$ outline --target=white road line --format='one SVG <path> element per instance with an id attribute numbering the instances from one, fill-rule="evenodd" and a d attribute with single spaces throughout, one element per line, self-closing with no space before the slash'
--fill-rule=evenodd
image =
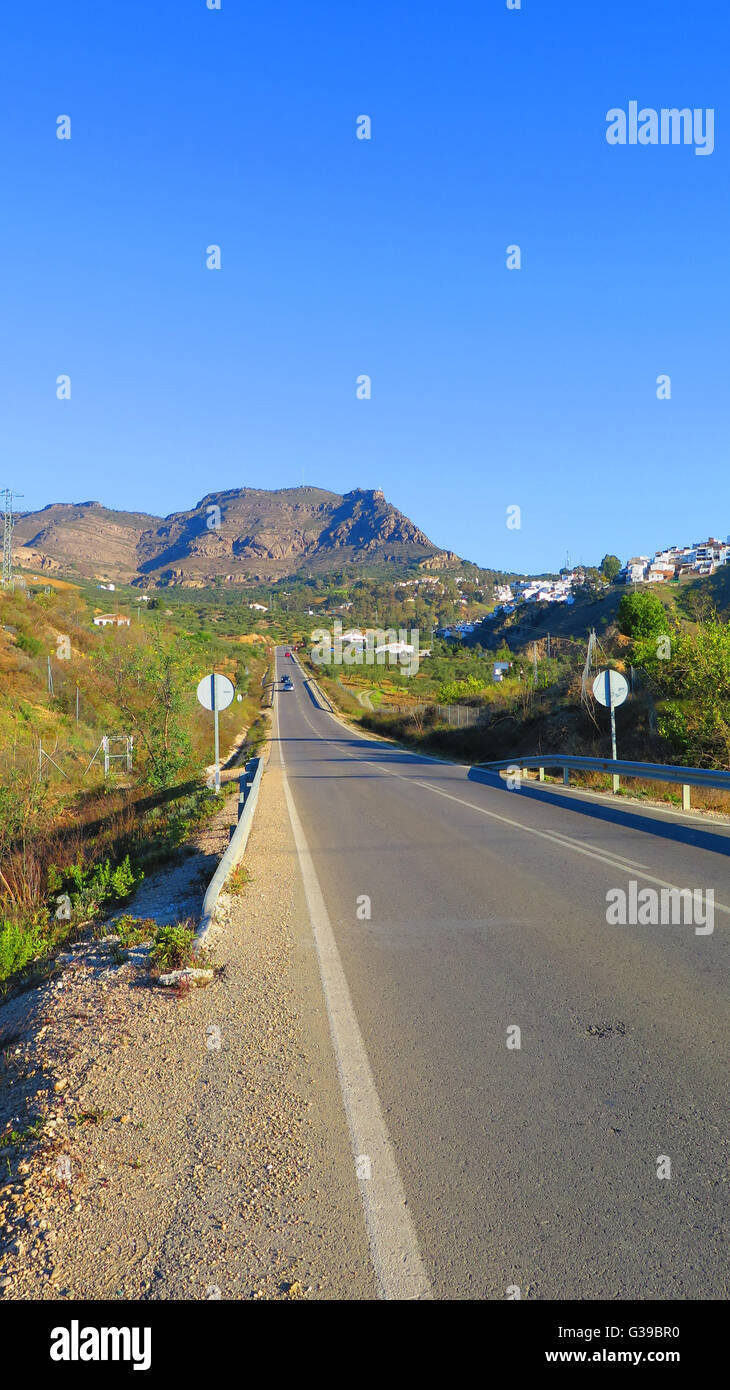
<path id="1" fill-rule="evenodd" d="M 653 875 L 648 869 L 631 860 L 622 858 L 610 851 L 602 851 L 591 849 L 561 832 L 543 831 L 482 807 L 427 783 L 394 771 L 383 765 L 379 758 L 367 759 L 380 765 L 385 774 L 430 791 L 435 794 L 455 802 L 477 813 L 491 818 L 575 852 L 597 860 L 630 876 L 635 874 L 649 882 L 671 890 L 681 891 L 678 886 Z M 714 909 L 730 916 L 730 907 L 715 901 Z M 300 708 L 300 712 L 315 735 L 317 731 Z M 358 758 L 357 754 L 343 747 L 345 754 L 352 758 Z M 328 741 L 342 743 L 338 737 Z"/>
<path id="2" fill-rule="evenodd" d="M 494 812 L 485 809 L 424 782 L 414 782 L 419 786 L 447 799 L 454 801 L 478 813 L 499 821 L 528 833 L 550 841 L 560 846 L 603 862 L 626 873 L 635 873 L 648 881 L 669 889 L 677 888 L 676 886 L 646 871 L 639 868 L 630 861 L 625 861 L 609 852 L 603 852 L 592 849 L 561 835 L 560 838 L 551 832 L 543 831 Z M 730 914 L 730 907 L 714 902 L 715 909 Z"/>
<path id="3" fill-rule="evenodd" d="M 381 1297 L 388 1300 L 425 1300 L 433 1297 L 382 1111 L 364 1042 L 359 1027 L 327 910 L 308 844 L 289 788 L 282 748 L 277 710 L 276 727 L 285 794 L 314 937 L 343 1098 L 363 1204 L 373 1264 Z"/>

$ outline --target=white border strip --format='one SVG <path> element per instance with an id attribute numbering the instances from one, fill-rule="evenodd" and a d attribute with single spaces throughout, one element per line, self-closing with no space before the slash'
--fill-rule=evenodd
<path id="1" fill-rule="evenodd" d="M 296 846 L 319 965 L 343 1099 L 349 1127 L 373 1264 L 382 1300 L 426 1300 L 434 1298 L 423 1263 L 404 1188 L 391 1145 L 370 1065 L 310 850 L 288 784 L 277 717 L 277 733 L 285 796 Z"/>

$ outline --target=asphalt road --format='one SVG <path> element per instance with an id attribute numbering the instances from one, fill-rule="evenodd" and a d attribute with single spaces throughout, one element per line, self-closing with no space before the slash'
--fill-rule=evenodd
<path id="1" fill-rule="evenodd" d="M 278 739 L 272 755 L 285 765 L 305 888 L 317 944 L 375 1270 L 383 1297 L 506 1298 L 517 1287 L 522 1298 L 719 1299 L 727 1297 L 728 1122 L 727 1118 L 730 835 L 724 827 L 624 805 L 615 807 L 546 787 L 509 791 L 498 780 L 359 736 L 319 708 L 297 666 L 278 650 L 278 673 L 290 672 L 295 689 L 277 693 Z M 608 925 L 606 894 L 635 881 L 639 890 L 666 885 L 715 892 L 714 931 L 697 935 L 694 925 Z M 521 1047 L 507 1046 L 515 1026 L 521 1030 Z"/>

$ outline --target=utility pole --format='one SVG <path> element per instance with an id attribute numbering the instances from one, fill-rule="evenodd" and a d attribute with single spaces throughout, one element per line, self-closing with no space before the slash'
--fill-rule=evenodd
<path id="1" fill-rule="evenodd" d="M 6 487 L 1 494 L 4 500 L 3 550 L 2 573 L 2 587 L 10 586 L 12 579 L 12 532 L 14 524 L 13 511 L 13 497 L 23 497 L 23 494 L 17 493 Z"/>

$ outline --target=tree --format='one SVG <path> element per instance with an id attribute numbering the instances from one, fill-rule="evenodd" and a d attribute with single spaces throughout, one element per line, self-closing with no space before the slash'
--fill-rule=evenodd
<path id="1" fill-rule="evenodd" d="M 617 612 L 617 626 L 624 635 L 634 639 L 655 637 L 667 633 L 669 625 L 667 612 L 659 597 L 651 592 L 637 591 L 625 593 L 622 597 Z"/>
<path id="2" fill-rule="evenodd" d="M 658 719 L 659 731 L 673 743 L 684 757 L 699 766 L 730 766 L 730 626 L 714 617 L 708 622 L 701 624 L 695 632 L 677 633 L 673 639 L 671 660 L 655 662 L 651 669 L 659 693 L 665 697 Z"/>
<path id="3" fill-rule="evenodd" d="M 100 673 L 112 683 L 116 703 L 144 747 L 147 760 L 147 779 L 152 786 L 170 786 L 191 758 L 191 740 L 180 719 L 185 699 L 189 698 L 197 672 L 184 643 L 155 634 L 148 645 L 140 646 L 113 640 L 98 653 L 95 662 Z"/>
<path id="4" fill-rule="evenodd" d="M 606 554 L 603 558 L 600 565 L 600 571 L 603 576 L 608 582 L 612 582 L 618 574 L 621 568 L 621 563 L 618 557 L 612 554 Z"/>

